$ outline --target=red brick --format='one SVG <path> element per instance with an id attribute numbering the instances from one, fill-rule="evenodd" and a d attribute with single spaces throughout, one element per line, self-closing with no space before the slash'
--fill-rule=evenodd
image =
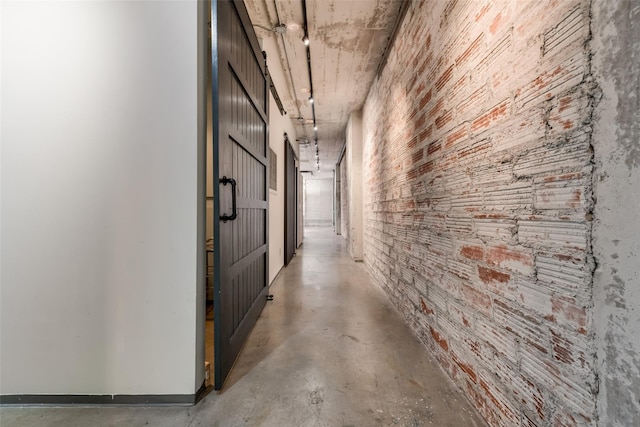
<path id="1" fill-rule="evenodd" d="M 448 351 L 449 347 L 447 340 L 442 336 L 441 335 L 441 334 L 431 327 L 430 330 L 432 336 L 435 341 L 443 350 Z"/>
<path id="2" fill-rule="evenodd" d="M 425 71 L 431 63 L 433 59 L 433 54 L 430 52 L 426 57 L 417 71 L 417 75 L 423 75 Z"/>
<path id="3" fill-rule="evenodd" d="M 488 264 L 512 271 L 529 275 L 533 275 L 533 266 L 534 258 L 531 249 L 510 247 L 503 245 L 499 245 L 488 250 L 487 257 L 487 262 Z"/>
<path id="4" fill-rule="evenodd" d="M 423 127 L 426 121 L 426 116 L 423 114 L 422 113 L 414 122 L 414 130 L 417 130 Z"/>
<path id="5" fill-rule="evenodd" d="M 433 126 L 431 125 L 429 126 L 423 130 L 422 130 L 418 136 L 418 140 L 421 144 L 422 143 L 426 142 L 431 136 L 433 132 Z"/>
<path id="6" fill-rule="evenodd" d="M 482 44 L 483 39 L 484 35 L 480 34 L 471 44 L 465 51 L 464 53 L 457 57 L 455 62 L 458 67 L 463 66 L 466 61 L 476 53 L 477 53 Z"/>
<path id="7" fill-rule="evenodd" d="M 438 92 L 440 92 L 444 86 L 448 83 L 452 76 L 453 74 L 454 66 L 453 64 L 448 67 L 438 79 L 435 84 L 435 87 Z"/>
<path id="8" fill-rule="evenodd" d="M 432 171 L 434 167 L 435 163 L 430 160 L 424 164 L 420 165 L 417 169 L 417 175 L 420 176 L 424 175 Z"/>
<path id="9" fill-rule="evenodd" d="M 416 137 L 412 137 L 414 138 L 410 138 L 407 144 L 407 148 L 414 148 L 416 147 L 418 143 L 418 138 Z"/>
<path id="10" fill-rule="evenodd" d="M 446 111 L 446 112 L 436 119 L 435 122 L 436 128 L 439 129 L 443 128 L 446 124 L 452 121 L 453 119 L 451 111 Z"/>
<path id="11" fill-rule="evenodd" d="M 495 34 L 503 21 L 502 17 L 502 13 L 498 13 L 493 20 L 488 30 L 492 33 L 490 34 Z"/>
<path id="12" fill-rule="evenodd" d="M 510 280 L 510 275 L 505 273 L 500 272 L 486 267 L 478 266 L 478 271 L 480 280 L 481 280 L 485 283 L 495 282 L 506 283 Z"/>
<path id="13" fill-rule="evenodd" d="M 467 374 L 468 378 L 474 383 L 478 382 L 477 381 L 477 376 L 474 369 L 473 368 L 470 364 L 465 363 L 457 357 L 456 357 L 455 353 L 452 353 L 452 359 L 456 364 L 463 372 Z"/>
<path id="14" fill-rule="evenodd" d="M 444 105 L 444 98 L 441 98 L 430 110 L 428 114 L 429 119 L 435 118 L 434 117 L 438 114 L 439 114 L 442 109 Z"/>
<path id="15" fill-rule="evenodd" d="M 453 145 L 458 141 L 466 137 L 468 134 L 467 126 L 465 125 L 464 125 L 459 128 L 455 130 L 447 136 L 446 143 L 447 148 L 451 147 Z"/>
<path id="16" fill-rule="evenodd" d="M 460 254 L 464 257 L 469 259 L 478 261 L 479 260 L 483 260 L 484 256 L 484 248 L 477 246 L 463 246 L 460 251 Z"/>
<path id="17" fill-rule="evenodd" d="M 432 97 L 432 92 L 430 89 L 420 100 L 418 108 L 421 109 L 430 102 L 430 101 Z"/>
<path id="18" fill-rule="evenodd" d="M 491 3 L 487 3 L 475 16 L 475 21 L 477 22 L 487 13 L 491 6 Z"/>
<path id="19" fill-rule="evenodd" d="M 424 150 L 420 149 L 412 154 L 411 161 L 412 163 L 416 163 L 423 159 L 424 155 Z"/>
<path id="20" fill-rule="evenodd" d="M 506 117 L 508 113 L 508 105 L 506 101 L 505 101 L 492 109 L 488 112 L 479 117 L 473 121 L 471 127 L 471 131 L 474 132 L 482 128 L 487 128 L 502 118 Z"/>
<path id="21" fill-rule="evenodd" d="M 421 310 L 426 314 L 434 314 L 434 313 L 433 309 L 429 308 L 425 302 L 423 298 L 420 298 Z"/>
<path id="22" fill-rule="evenodd" d="M 440 150 L 441 149 L 441 145 L 440 141 L 435 141 L 428 145 L 427 150 L 427 154 L 430 156 L 434 154 Z"/>

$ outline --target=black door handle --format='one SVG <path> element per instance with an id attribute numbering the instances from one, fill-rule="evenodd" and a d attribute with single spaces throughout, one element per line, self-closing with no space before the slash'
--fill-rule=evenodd
<path id="1" fill-rule="evenodd" d="M 232 215 L 221 215 L 220 218 L 223 222 L 232 221 L 236 219 L 237 217 L 236 191 L 236 183 L 235 179 L 231 178 L 226 178 L 228 177 L 224 176 L 219 181 L 225 186 L 230 183 L 232 188 Z"/>

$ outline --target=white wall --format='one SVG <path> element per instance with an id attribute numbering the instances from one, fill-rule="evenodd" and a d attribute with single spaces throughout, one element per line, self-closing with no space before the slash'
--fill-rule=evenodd
<path id="1" fill-rule="evenodd" d="M 269 283 L 271 283 L 284 265 L 285 177 L 285 150 L 284 133 L 287 133 L 291 145 L 295 153 L 299 156 L 299 145 L 296 141 L 295 129 L 288 114 L 281 115 L 276 103 L 272 96 L 270 96 L 269 117 L 269 146 L 277 155 L 277 191 L 269 190 Z M 262 49 L 267 52 L 267 63 L 271 77 L 280 97 L 287 95 L 287 85 L 280 61 L 274 36 L 261 41 Z"/>
<path id="2" fill-rule="evenodd" d="M 348 206 L 348 223 L 349 229 L 347 234 L 349 251 L 352 258 L 357 261 L 361 261 L 363 257 L 364 223 L 363 200 L 363 146 L 362 111 L 357 111 L 352 113 L 347 124 L 346 137 L 346 150 L 345 155 L 347 166 Z"/>
<path id="3" fill-rule="evenodd" d="M 350 200 L 349 181 L 348 169 L 346 157 L 347 156 L 343 155 L 340 164 L 340 176 L 341 208 L 340 233 L 345 239 L 349 239 L 349 204 Z"/>
<path id="4" fill-rule="evenodd" d="M 341 235 L 342 231 L 342 207 L 343 201 L 341 191 L 342 193 L 342 182 L 341 184 L 342 172 L 340 164 L 341 163 L 337 163 L 335 167 L 334 174 L 334 188 L 335 194 L 334 205 L 334 230 L 337 235 Z"/>
<path id="5" fill-rule="evenodd" d="M 297 147 L 297 142 L 295 142 L 295 131 L 288 115 L 281 115 L 274 100 L 270 96 L 270 123 L 269 136 L 271 149 L 276 153 L 277 159 L 277 191 L 270 190 L 269 201 L 269 284 L 273 281 L 280 270 L 284 265 L 285 199 L 285 150 L 284 133 L 286 132 L 293 147 Z"/>
<path id="6" fill-rule="evenodd" d="M 154 2 L 21 2 L 2 2 L 2 40 L 1 277 L 1 394 L 194 394 L 196 385 L 196 317 L 198 270 L 198 179 L 202 169 L 198 159 L 197 5 L 195 1 Z"/>
<path id="7" fill-rule="evenodd" d="M 595 108 L 593 142 L 595 163 L 593 248 L 597 266 L 594 277 L 594 299 L 599 386 L 598 411 L 600 425 L 617 427 L 640 425 L 640 302 L 640 228 L 638 224 L 638 212 L 640 208 L 640 112 L 639 104 L 640 84 L 640 9 L 637 2 L 597 0 L 592 3 L 593 59 L 593 70 L 595 81 L 602 93 L 602 98 L 598 100 Z"/>
<path id="8" fill-rule="evenodd" d="M 298 201 L 297 212 L 297 247 L 299 247 L 303 244 L 304 238 L 304 213 L 303 209 L 304 191 L 303 193 L 304 185 L 304 179 L 302 174 L 298 172 L 298 192 L 297 197 Z"/>
<path id="9" fill-rule="evenodd" d="M 330 178 L 319 178 L 319 179 L 307 177 L 304 183 L 305 210 L 304 223 L 305 227 L 322 226 L 331 226 L 333 222 L 333 202 L 334 198 L 333 185 L 333 180 Z"/>

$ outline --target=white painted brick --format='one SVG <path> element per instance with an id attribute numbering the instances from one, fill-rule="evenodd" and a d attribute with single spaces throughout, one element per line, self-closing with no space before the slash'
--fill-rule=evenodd
<path id="1" fill-rule="evenodd" d="M 557 396 L 561 406 L 568 408 L 578 413 L 593 417 L 595 406 L 591 383 L 595 381 L 594 377 L 588 378 L 581 378 L 577 376 L 568 374 L 567 372 L 562 370 L 547 359 L 539 357 L 535 352 L 529 352 L 523 351 L 521 354 L 521 367 L 522 371 L 536 382 L 542 385 L 553 395 Z"/>
<path id="2" fill-rule="evenodd" d="M 523 309 L 508 301 L 494 300 L 494 316 L 497 322 L 509 331 L 511 331 L 531 346 L 533 346 L 544 354 L 550 354 L 550 338 L 548 330 L 545 325 L 536 318 L 535 314 L 528 313 Z"/>
<path id="3" fill-rule="evenodd" d="M 590 157 L 588 135 L 584 133 L 577 133 L 567 140 L 563 140 L 559 143 L 538 146 L 530 150 L 517 159 L 513 167 L 514 174 L 519 177 L 534 176 L 542 174 L 557 173 L 567 173 L 581 170 L 584 166 L 588 164 Z"/>
<path id="4" fill-rule="evenodd" d="M 477 234 L 483 241 L 497 241 L 508 242 L 512 241 L 514 233 L 516 229 L 516 220 L 512 219 L 494 218 L 474 218 L 473 223 Z"/>
<path id="5" fill-rule="evenodd" d="M 476 317 L 475 329 L 479 338 L 490 345 L 500 354 L 507 358 L 513 363 L 517 363 L 518 358 L 517 351 L 517 336 L 512 332 L 498 326 L 492 321 L 483 316 Z"/>
<path id="6" fill-rule="evenodd" d="M 458 234 L 462 235 L 466 234 L 470 234 L 472 230 L 472 219 L 470 215 L 468 215 L 457 213 L 452 213 L 446 216 L 445 224 L 445 229 Z"/>
<path id="7" fill-rule="evenodd" d="M 564 247 L 569 248 L 584 249 L 586 245 L 587 227 L 585 223 L 574 221 L 566 221 L 540 217 L 529 217 L 517 219 L 519 241 L 523 244 L 529 244 L 544 248 L 553 247 Z"/>
<path id="8" fill-rule="evenodd" d="M 587 208 L 587 202 L 585 194 L 588 190 L 584 178 L 580 177 L 574 179 L 558 180 L 551 181 L 539 180 L 534 184 L 534 207 L 539 210 L 561 210 L 559 211 L 575 210 L 580 211 L 584 216 L 584 212 Z"/>
<path id="9" fill-rule="evenodd" d="M 467 280 L 474 275 L 476 269 L 472 265 L 462 262 L 457 261 L 453 258 L 448 258 L 446 262 L 448 271 L 462 279 Z"/>
<path id="10" fill-rule="evenodd" d="M 533 186 L 533 181 L 523 180 L 517 182 L 499 185 L 485 186 L 482 188 L 485 209 L 493 211 L 530 211 L 532 214 L 533 200 L 533 196 L 532 192 Z"/>
<path id="11" fill-rule="evenodd" d="M 554 254 L 540 253 L 536 257 L 537 276 L 540 282 L 554 292 L 583 300 L 587 300 L 590 290 L 589 286 L 591 275 L 585 260 L 580 260 L 580 254 L 564 254 L 560 255 Z"/>
<path id="12" fill-rule="evenodd" d="M 544 34 L 543 54 L 548 56 L 560 53 L 574 43 L 580 43 L 585 39 L 586 21 L 583 17 L 581 8 L 578 7 L 573 10 L 556 26 L 551 29 Z"/>

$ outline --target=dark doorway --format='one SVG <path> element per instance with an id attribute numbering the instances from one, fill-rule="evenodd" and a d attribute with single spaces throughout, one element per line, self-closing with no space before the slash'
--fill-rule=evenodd
<path id="1" fill-rule="evenodd" d="M 264 60 L 243 1 L 211 1 L 212 53 L 212 121 L 214 125 L 213 137 L 214 239 L 214 313 L 215 389 L 221 388 L 241 348 L 265 304 L 268 291 L 268 163 L 267 155 L 268 139 L 268 85 Z"/>
<path id="2" fill-rule="evenodd" d="M 285 266 L 289 264 L 295 254 L 297 239 L 297 169 L 295 164 L 296 160 L 296 155 L 285 133 L 285 225 L 285 255 L 284 262 Z"/>

